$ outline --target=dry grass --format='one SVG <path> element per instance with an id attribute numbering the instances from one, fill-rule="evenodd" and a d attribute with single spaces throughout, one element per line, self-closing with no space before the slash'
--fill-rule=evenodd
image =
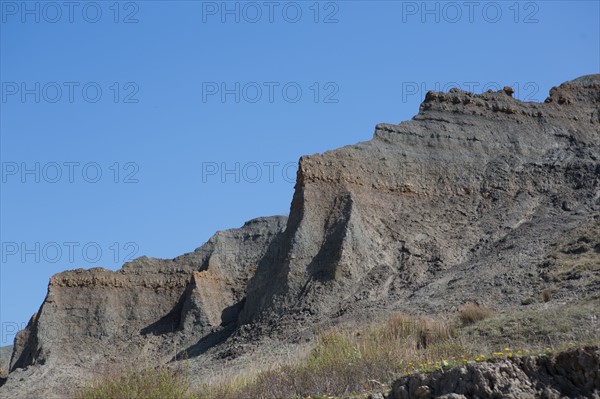
<path id="1" fill-rule="evenodd" d="M 176 370 L 164 367 L 158 368 L 146 368 L 139 370 L 131 368 L 110 372 L 97 379 L 93 380 L 73 395 L 73 399 L 115 399 L 119 398 L 128 399 L 193 399 L 195 396 L 188 393 L 189 383 L 181 370 Z"/>
<path id="2" fill-rule="evenodd" d="M 551 279 L 557 282 L 580 277 L 590 277 L 596 275 L 600 272 L 600 264 L 597 259 L 600 253 L 600 220 L 596 220 L 584 225 L 565 236 L 563 241 L 549 257 L 548 264 L 550 268 L 548 274 Z"/>
<path id="3" fill-rule="evenodd" d="M 485 319 L 491 316 L 494 312 L 492 309 L 485 307 L 479 305 L 471 302 L 472 303 L 468 303 L 461 308 L 459 312 L 459 318 L 463 325 L 470 325 Z"/>
<path id="4" fill-rule="evenodd" d="M 536 352 L 542 352 L 549 348 L 556 350 L 573 345 L 600 344 L 600 300 L 592 300 L 585 302 L 580 302 L 550 307 L 542 306 L 532 309 L 528 308 L 495 315 L 487 319 L 461 329 L 459 333 L 463 338 L 480 351 L 484 352 L 496 350 L 505 346 Z"/>
<path id="5" fill-rule="evenodd" d="M 375 323 L 363 329 L 351 329 L 335 328 L 323 332 L 319 337 L 309 358 L 302 364 L 281 367 L 252 376 L 237 379 L 221 385 L 204 387 L 200 394 L 201 398 L 233 399 L 242 397 L 265 398 L 315 397 L 319 395 L 347 396 L 351 394 L 376 390 L 381 391 L 398 376 L 417 369 L 441 367 L 443 359 L 460 358 L 465 355 L 465 348 L 453 335 L 452 329 L 445 323 L 425 318 L 413 318 L 402 315 L 394 315 L 383 323 Z"/>
<path id="6" fill-rule="evenodd" d="M 542 291 L 542 298 L 544 302 L 548 302 L 552 299 L 553 295 L 553 291 L 551 288 L 547 288 Z"/>
<path id="7" fill-rule="evenodd" d="M 404 374 L 420 370 L 425 372 L 454 366 L 470 360 L 479 361 L 531 354 L 547 353 L 575 345 L 600 344 L 598 324 L 600 303 L 597 299 L 586 302 L 552 307 L 541 306 L 537 308 L 492 314 L 492 310 L 474 305 L 466 307 L 469 325 L 454 327 L 444 322 L 421 317 L 417 318 L 401 315 L 391 315 L 385 320 L 359 328 L 337 327 L 321 332 L 308 358 L 290 365 L 276 366 L 267 371 L 233 376 L 223 382 L 202 386 L 191 395 L 187 393 L 187 380 L 176 373 L 163 369 L 152 370 L 139 374 L 123 373 L 93 384 L 74 397 L 78 399 L 139 398 L 155 398 L 170 397 L 183 399 L 300 398 L 351 397 L 356 394 L 388 391 L 393 381 Z"/>

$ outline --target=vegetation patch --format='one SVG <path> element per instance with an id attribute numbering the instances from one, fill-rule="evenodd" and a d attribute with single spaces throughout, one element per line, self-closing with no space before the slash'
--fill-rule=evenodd
<path id="1" fill-rule="evenodd" d="M 462 307 L 459 313 L 459 318 L 461 322 L 465 325 L 470 325 L 487 318 L 491 316 L 495 312 L 491 309 L 471 302 Z"/>
<path id="2" fill-rule="evenodd" d="M 470 326 L 464 327 L 459 331 L 460 335 L 471 341 L 474 346 L 482 351 L 488 351 L 508 345 L 512 347 L 525 349 L 535 352 L 545 352 L 547 347 L 555 350 L 562 349 L 574 345 L 594 344 L 600 342 L 600 300 L 591 300 L 586 302 L 580 302 L 549 307 L 543 304 L 523 310 L 515 311 L 499 314 Z"/>
<path id="3" fill-rule="evenodd" d="M 111 372 L 97 379 L 90 381 L 86 386 L 75 393 L 73 399 L 113 399 L 117 398 L 138 399 L 162 399 L 166 398 L 175 399 L 192 399 L 198 397 L 189 393 L 189 383 L 184 373 L 180 370 L 163 367 L 157 368 L 145 368 L 140 370 L 136 370 L 132 368 Z"/>
<path id="4" fill-rule="evenodd" d="M 447 359 L 461 359 L 467 356 L 465 349 L 460 340 L 456 338 L 454 329 L 446 323 L 426 318 L 415 318 L 403 315 L 393 315 L 386 322 L 374 323 L 362 329 L 346 329 L 339 327 L 324 331 L 319 337 L 308 359 L 303 364 L 286 366 L 216 386 L 204 386 L 200 393 L 200 398 L 220 398 L 224 399 L 244 397 L 261 398 L 294 398 L 343 397 L 366 392 L 389 390 L 388 385 L 400 375 L 415 371 L 421 367 L 432 368 L 441 368 L 450 363 Z"/>
<path id="5" fill-rule="evenodd" d="M 600 251 L 600 219 L 583 225 L 566 236 L 563 241 L 553 253 L 549 255 L 545 265 L 549 270 L 547 271 L 549 279 L 556 282 L 567 280 L 575 280 L 592 275 L 597 275 L 600 270 L 600 263 L 597 258 Z"/>
<path id="6" fill-rule="evenodd" d="M 600 343 L 597 320 L 600 320 L 600 301 L 590 301 L 586 303 L 549 307 L 542 303 L 528 309 L 506 313 L 484 312 L 486 317 L 475 316 L 482 308 L 469 308 L 468 326 L 462 318 L 454 324 L 423 317 L 414 317 L 398 314 L 389 316 L 387 320 L 370 324 L 362 328 L 335 327 L 322 332 L 318 337 L 308 358 L 300 362 L 257 373 L 234 376 L 222 383 L 203 386 L 189 393 L 187 379 L 180 373 L 167 369 L 150 369 L 139 372 L 124 372 L 93 382 L 75 395 L 75 399 L 134 398 L 237 399 L 242 398 L 306 398 L 351 397 L 372 392 L 387 392 L 392 383 L 401 376 L 416 372 L 432 372 L 471 362 L 488 362 L 520 356 L 550 354 L 569 347 Z"/>

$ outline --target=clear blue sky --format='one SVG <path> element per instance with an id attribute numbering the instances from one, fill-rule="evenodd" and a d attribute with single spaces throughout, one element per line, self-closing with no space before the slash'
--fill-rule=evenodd
<path id="1" fill-rule="evenodd" d="M 105 2 L 74 2 L 70 9 L 61 2 L 2 1 L 0 34 L 2 95 L 0 120 L 2 161 L 0 302 L 1 346 L 12 342 L 16 326 L 22 326 L 43 302 L 50 276 L 62 270 L 100 266 L 116 270 L 131 254 L 170 258 L 197 248 L 216 231 L 239 226 L 254 217 L 288 213 L 298 157 L 370 139 L 377 122 L 396 123 L 414 116 L 426 91 L 454 86 L 477 91 L 511 84 L 521 99 L 543 101 L 552 85 L 600 70 L 599 1 L 477 2 L 471 7 L 465 2 L 340 1 L 336 2 L 228 2 L 224 11 L 222 2 L 169 1 Z"/>

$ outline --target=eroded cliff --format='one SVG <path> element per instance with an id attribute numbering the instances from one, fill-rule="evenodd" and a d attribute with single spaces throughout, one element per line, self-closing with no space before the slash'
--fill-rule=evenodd
<path id="1" fill-rule="evenodd" d="M 237 229 L 220 232 L 194 252 L 171 260 L 139 258 L 116 272 L 100 269 L 68 271 L 51 278 L 46 299 L 25 330 L 18 334 L 11 362 L 11 374 L 1 392 L 14 397 L 61 395 L 102 365 L 147 359 L 163 364 L 183 357 L 190 359 L 192 372 L 200 375 L 206 368 L 259 346 L 264 337 L 278 338 L 305 329 L 307 338 L 319 325 L 343 317 L 364 318 L 377 311 L 400 310 L 417 313 L 437 313 L 454 310 L 467 300 L 487 301 L 499 307 L 516 305 L 541 287 L 557 265 L 547 260 L 563 237 L 598 219 L 600 204 L 600 75 L 589 75 L 553 88 L 545 103 L 524 103 L 513 98 L 511 88 L 478 95 L 454 89 L 447 93 L 428 93 L 417 114 L 410 122 L 377 125 L 372 140 L 321 154 L 301 157 L 289 217 L 258 218 Z M 589 296 L 596 278 L 587 284 L 559 286 L 582 297 Z M 598 262 L 598 255 L 591 248 L 590 262 Z"/>

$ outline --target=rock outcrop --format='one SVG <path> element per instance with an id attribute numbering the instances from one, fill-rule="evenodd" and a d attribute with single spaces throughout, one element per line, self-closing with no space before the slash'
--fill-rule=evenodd
<path id="1" fill-rule="evenodd" d="M 168 260 L 143 257 L 126 264 L 117 272 L 96 268 L 87 271 L 82 269 L 60 273 L 51 278 L 46 298 L 39 311 L 34 315 L 26 328 L 17 334 L 9 371 L 21 370 L 34 366 L 50 369 L 66 378 L 62 383 L 75 383 L 68 378 L 107 364 L 123 364 L 144 358 L 167 362 L 177 353 L 177 349 L 194 343 L 214 330 L 234 325 L 244 299 L 246 283 L 272 244 L 276 246 L 286 221 L 285 217 L 252 219 L 241 228 L 216 233 L 207 243 L 193 252 Z M 35 387 L 22 387 L 17 394 L 31 397 L 40 395 L 47 396 L 49 392 L 35 390 Z M 10 378 L 5 389 L 12 387 Z"/>
<path id="2" fill-rule="evenodd" d="M 375 310 L 398 310 L 433 313 L 453 310 L 466 301 L 483 298 L 497 306 L 510 306 L 539 291 L 555 265 L 547 260 L 561 239 L 586 223 L 598 223 L 600 212 L 600 75 L 589 75 L 553 88 L 545 103 L 525 103 L 513 98 L 510 88 L 478 95 L 454 89 L 447 93 L 428 93 L 415 118 L 400 124 L 377 124 L 373 140 L 300 159 L 289 217 L 260 218 L 249 222 L 241 228 L 218 233 L 196 251 L 171 260 L 139 258 L 116 272 L 98 269 L 63 272 L 51 278 L 46 299 L 25 330 L 17 335 L 8 378 L 0 393 L 12 397 L 59 396 L 81 382 L 83 371 L 93 374 L 100 365 L 146 358 L 163 364 L 183 356 L 191 359 L 193 372 L 208 368 L 209 349 L 222 345 L 221 355 L 210 354 L 211 359 L 236 357 L 246 341 L 260 346 L 260 339 L 343 317 L 368 317 Z M 582 285 L 569 294 L 590 295 L 590 285 Z M 597 269 L 587 270 L 599 278 Z"/>
<path id="3" fill-rule="evenodd" d="M 263 269 L 259 269 L 248 285 L 248 298 L 241 316 L 244 323 L 284 316 L 294 312 L 307 317 L 342 314 L 356 302 L 384 305 L 411 296 L 417 288 L 428 285 L 429 295 L 447 294 L 450 283 L 463 292 L 472 292 L 505 279 L 536 284 L 536 279 L 527 275 L 557 239 L 582 221 L 598 215 L 600 192 L 600 74 L 581 78 L 552 89 L 546 103 L 525 103 L 515 99 L 505 90 L 478 95 L 454 89 L 447 93 L 428 93 L 416 117 L 399 125 L 379 124 L 371 141 L 300 159 L 296 188 L 280 257 Z M 476 278 L 465 276 L 466 270 L 478 269 Z M 499 292 L 496 302 L 507 301 Z M 485 298 L 498 294 L 487 290 Z M 443 287 L 435 287 L 443 280 Z"/>
<path id="4" fill-rule="evenodd" d="M 565 351 L 555 356 L 535 356 L 502 360 L 490 363 L 472 363 L 445 371 L 440 371 L 427 375 L 421 374 L 411 375 L 396 382 L 389 396 L 390 399 L 429 399 L 433 398 L 448 399 L 489 398 L 524 399 L 547 398 L 590 398 L 600 396 L 600 350 L 597 346 Z"/>
<path id="5" fill-rule="evenodd" d="M 7 378 L 10 360 L 13 349 L 12 345 L 8 346 L 0 347 L 0 386 L 2 386 Z"/>

